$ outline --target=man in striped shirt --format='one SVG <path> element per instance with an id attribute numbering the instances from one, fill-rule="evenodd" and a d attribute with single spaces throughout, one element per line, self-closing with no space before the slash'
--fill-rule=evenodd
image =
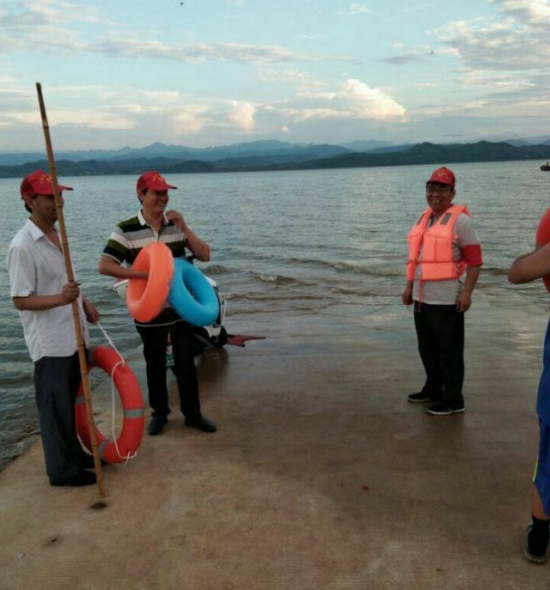
<path id="1" fill-rule="evenodd" d="M 183 257 L 187 248 L 198 260 L 205 261 L 210 259 L 210 247 L 190 229 L 182 215 L 174 210 L 165 211 L 169 200 L 168 190 L 178 188 L 170 184 L 155 170 L 141 175 L 137 182 L 137 195 L 142 207 L 137 215 L 119 223 L 111 235 L 100 259 L 98 270 L 102 274 L 121 279 L 148 278 L 146 272 L 132 270 L 130 267 L 143 247 L 155 242 L 164 243 L 170 248 L 174 257 Z M 148 431 L 151 436 L 159 435 L 165 427 L 170 412 L 166 376 L 166 349 L 168 334 L 172 343 L 181 410 L 185 417 L 185 424 L 205 432 L 216 432 L 216 426 L 201 413 L 197 375 L 193 355 L 193 328 L 169 307 L 148 323 L 134 322 L 143 342 L 150 405 L 153 411 Z"/>

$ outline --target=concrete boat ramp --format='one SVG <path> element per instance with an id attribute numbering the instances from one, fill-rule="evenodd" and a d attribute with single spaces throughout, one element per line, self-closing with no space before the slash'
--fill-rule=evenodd
<path id="1" fill-rule="evenodd" d="M 93 508 L 98 500 L 96 487 L 73 489 L 48 486 L 39 442 L 0 473 L 0 589 L 5 590 L 157 590 L 215 590 L 550 589 L 550 568 L 527 563 L 522 554 L 523 534 L 529 519 L 530 482 L 537 445 L 537 420 L 534 410 L 545 315 L 530 309 L 501 308 L 486 298 L 477 302 L 467 318 L 467 414 L 448 417 L 428 417 L 423 407 L 406 403 L 406 394 L 416 390 L 422 379 L 411 316 L 396 306 L 390 314 L 345 317 L 336 310 L 324 316 L 257 319 L 246 331 L 267 335 L 268 340 L 248 343 L 245 349 L 214 350 L 201 360 L 200 370 L 204 413 L 218 424 L 220 430 L 211 436 L 183 427 L 183 418 L 173 410 L 166 432 L 156 438 L 146 437 L 137 457 L 126 465 L 104 467 L 107 495 L 104 509 Z M 94 393 L 100 426 L 107 424 L 110 383 L 103 383 Z M 143 382 L 143 365 L 136 361 L 133 368 Z"/>

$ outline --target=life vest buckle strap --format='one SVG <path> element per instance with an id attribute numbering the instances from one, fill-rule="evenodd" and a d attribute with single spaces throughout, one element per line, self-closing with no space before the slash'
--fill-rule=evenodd
<path id="1" fill-rule="evenodd" d="M 447 224 L 453 215 L 450 213 L 445 213 L 445 214 L 440 221 L 440 225 L 447 225 Z"/>

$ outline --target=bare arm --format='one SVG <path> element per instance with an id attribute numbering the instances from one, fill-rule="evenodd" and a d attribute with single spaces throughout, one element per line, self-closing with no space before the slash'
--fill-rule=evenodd
<path id="1" fill-rule="evenodd" d="M 124 279 L 138 278 L 147 279 L 148 277 L 148 273 L 144 271 L 135 271 L 130 268 L 126 268 L 109 256 L 101 255 L 98 267 L 98 272 L 103 275 L 110 276 L 115 278 Z"/>
<path id="2" fill-rule="evenodd" d="M 480 274 L 481 266 L 468 266 L 466 270 L 466 278 L 463 290 L 459 295 L 457 299 L 457 310 L 462 313 L 465 313 L 471 306 L 471 296 L 475 287 Z"/>
<path id="3" fill-rule="evenodd" d="M 550 274 L 550 243 L 535 251 L 519 257 L 514 261 L 508 273 L 508 277 L 509 281 L 515 284 L 520 284 L 532 281 L 543 277 Z"/>
<path id="4" fill-rule="evenodd" d="M 481 266 L 475 266 L 473 267 L 467 267 L 466 274 L 466 278 L 464 286 L 463 291 L 471 295 L 473 292 L 479 277 L 481 269 Z"/>
<path id="5" fill-rule="evenodd" d="M 72 281 L 64 285 L 61 293 L 52 295 L 31 295 L 24 297 L 12 297 L 15 308 L 21 311 L 25 310 L 32 311 L 43 311 L 70 304 L 74 300 L 78 298 L 80 291 L 78 282 Z"/>
<path id="6" fill-rule="evenodd" d="M 187 240 L 186 245 L 194 256 L 199 260 L 205 262 L 210 260 L 210 247 L 192 231 L 186 223 L 182 215 L 178 211 L 171 210 L 166 213 L 166 218 L 171 221 L 180 229 L 185 233 Z"/>
<path id="7" fill-rule="evenodd" d="M 82 298 L 83 308 L 87 320 L 91 323 L 95 323 L 100 320 L 100 315 L 98 311 L 95 307 L 87 298 L 83 296 Z"/>
<path id="8" fill-rule="evenodd" d="M 208 245 L 202 240 L 185 224 L 185 228 L 184 231 L 186 235 L 187 239 L 186 245 L 196 258 L 201 261 L 206 262 L 210 260 L 210 249 Z"/>
<path id="9" fill-rule="evenodd" d="M 411 305 L 413 302 L 412 294 L 413 288 L 413 281 L 409 279 L 406 283 L 406 286 L 404 291 L 402 294 L 402 303 L 405 305 Z"/>

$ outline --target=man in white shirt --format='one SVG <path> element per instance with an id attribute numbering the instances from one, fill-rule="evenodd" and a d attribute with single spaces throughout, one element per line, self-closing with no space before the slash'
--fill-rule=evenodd
<path id="1" fill-rule="evenodd" d="M 35 393 L 39 414 L 46 469 L 51 485 L 66 486 L 82 486 L 96 483 L 96 474 L 85 470 L 93 467 L 93 458 L 84 452 L 76 434 L 74 406 L 81 378 L 76 337 L 72 314 L 72 301 L 78 299 L 84 342 L 89 345 L 85 319 L 95 323 L 100 317 L 93 305 L 80 295 L 79 282 L 68 280 L 59 236 L 55 226 L 58 219 L 51 177 L 40 169 L 22 179 L 21 196 L 30 217 L 11 242 L 7 257 L 12 300 L 20 315 L 26 342 L 34 366 Z M 59 186 L 61 191 L 73 189 L 66 186 Z"/>

